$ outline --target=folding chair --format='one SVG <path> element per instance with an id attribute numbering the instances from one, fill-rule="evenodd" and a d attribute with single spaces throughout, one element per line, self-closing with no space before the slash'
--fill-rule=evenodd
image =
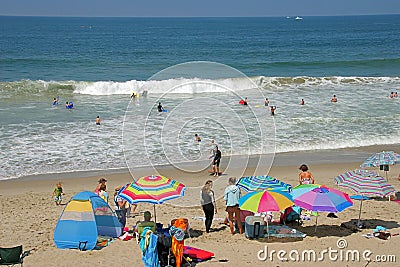
<path id="1" fill-rule="evenodd" d="M 23 252 L 22 245 L 10 248 L 0 248 L 0 265 L 5 265 L 12 266 L 18 264 L 20 264 L 20 266 L 23 266 L 23 261 L 24 257 L 28 256 L 30 252 L 31 251 L 27 251 Z"/>

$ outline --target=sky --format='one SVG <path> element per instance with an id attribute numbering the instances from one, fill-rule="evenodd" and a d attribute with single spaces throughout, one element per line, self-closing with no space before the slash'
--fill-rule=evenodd
<path id="1" fill-rule="evenodd" d="M 17 16 L 64 16 L 87 17 L 238 17 L 248 17 L 259 16 L 263 17 L 278 16 L 315 16 L 348 15 L 393 14 L 400 14 L 400 0 L 146 0 L 142 1 L 134 0 L 0 0 L 0 15 Z"/>

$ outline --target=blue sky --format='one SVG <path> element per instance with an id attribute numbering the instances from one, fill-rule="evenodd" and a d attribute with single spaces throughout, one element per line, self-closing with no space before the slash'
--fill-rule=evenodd
<path id="1" fill-rule="evenodd" d="M 311 16 L 344 15 L 387 14 L 400 14 L 400 0 L 281 0 L 147 0 L 143 1 L 131 0 L 0 0 L 0 15 L 47 16 L 107 16 L 138 17 L 171 17 L 214 16 Z"/>

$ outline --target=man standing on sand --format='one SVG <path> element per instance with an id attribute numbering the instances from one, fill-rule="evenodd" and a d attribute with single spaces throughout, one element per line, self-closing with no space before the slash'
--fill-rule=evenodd
<path id="1" fill-rule="evenodd" d="M 230 177 L 228 183 L 228 185 L 225 190 L 224 195 L 224 199 L 226 202 L 226 210 L 228 214 L 229 223 L 231 234 L 233 235 L 235 234 L 234 223 L 233 225 L 234 216 L 238 227 L 240 235 L 241 234 L 243 234 L 243 230 L 241 222 L 240 212 L 239 205 L 238 201 L 241 196 L 241 194 L 240 190 L 236 185 L 236 178 L 232 177 Z"/>
<path id="2" fill-rule="evenodd" d="M 219 176 L 220 172 L 219 168 L 220 160 L 222 156 L 221 152 L 218 147 L 217 145 L 216 147 L 216 151 L 213 161 L 213 166 L 214 176 Z"/>

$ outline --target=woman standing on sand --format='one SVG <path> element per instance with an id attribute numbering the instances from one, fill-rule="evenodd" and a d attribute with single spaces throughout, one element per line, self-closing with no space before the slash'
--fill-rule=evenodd
<path id="1" fill-rule="evenodd" d="M 308 166 L 305 164 L 303 164 L 298 168 L 302 171 L 299 174 L 299 183 L 300 185 L 305 184 L 314 184 L 314 178 L 311 172 L 308 171 Z"/>
<path id="2" fill-rule="evenodd" d="M 206 232 L 209 233 L 212 223 L 214 215 L 214 212 L 216 215 L 217 211 L 215 201 L 214 190 L 213 192 L 212 187 L 213 183 L 212 180 L 208 180 L 205 184 L 201 190 L 200 195 L 201 203 L 205 216 L 205 222 Z"/>

